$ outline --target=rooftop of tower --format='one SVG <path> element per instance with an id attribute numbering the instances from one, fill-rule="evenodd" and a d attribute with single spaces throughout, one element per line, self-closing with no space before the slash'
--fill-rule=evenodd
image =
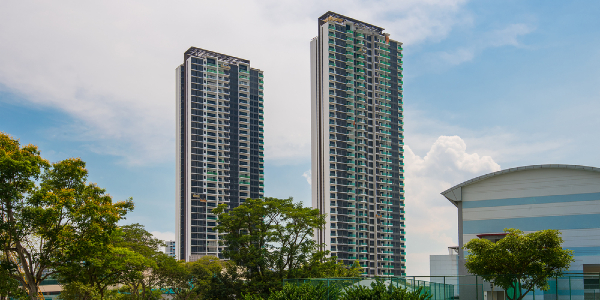
<path id="1" fill-rule="evenodd" d="M 191 47 L 183 54 L 186 59 L 190 56 L 199 57 L 204 57 L 209 56 L 216 57 L 220 60 L 224 61 L 231 64 L 237 64 L 241 63 L 250 64 L 249 60 L 236 57 L 216 52 L 208 50 L 195 47 Z"/>
<path id="2" fill-rule="evenodd" d="M 380 32 L 378 33 L 383 33 L 384 28 L 380 27 L 367 23 L 348 17 L 331 11 L 329 11 L 323 15 L 318 20 L 324 23 L 328 21 L 328 19 L 332 18 L 335 20 L 336 18 L 339 19 L 350 21 L 356 24 L 359 24 L 368 28 Z"/>

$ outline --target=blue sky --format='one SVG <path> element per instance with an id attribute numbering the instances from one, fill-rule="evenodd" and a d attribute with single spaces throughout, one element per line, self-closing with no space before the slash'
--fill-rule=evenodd
<path id="1" fill-rule="evenodd" d="M 90 180 L 105 188 L 116 199 L 133 197 L 137 207 L 126 222 L 140 222 L 159 237 L 170 237 L 174 231 L 175 70 L 187 48 L 194 46 L 251 59 L 252 65 L 265 71 L 265 190 L 268 197 L 292 197 L 310 205 L 310 127 L 309 40 L 316 35 L 316 18 L 329 9 L 386 28 L 393 38 L 404 43 L 407 204 L 408 274 L 428 275 L 428 254 L 444 254 L 447 246 L 457 245 L 456 210 L 438 193 L 453 185 L 488 172 L 522 165 L 556 163 L 600 166 L 598 130 L 600 126 L 600 3 L 596 1 L 475 1 L 456 0 L 402 1 L 182 1 L 175 4 L 157 1 L 97 2 L 64 1 L 61 5 L 27 0 L 6 4 L 0 15 L 0 130 L 38 146 L 51 162 L 78 156 L 88 163 Z"/>

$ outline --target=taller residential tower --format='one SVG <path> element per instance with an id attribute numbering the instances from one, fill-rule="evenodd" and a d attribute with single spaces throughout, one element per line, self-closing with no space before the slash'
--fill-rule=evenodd
<path id="1" fill-rule="evenodd" d="M 327 215 L 327 224 L 324 230 L 316 231 L 316 239 L 347 265 L 359 260 L 365 276 L 405 276 L 405 244 L 403 134 L 402 43 L 390 39 L 382 28 L 328 11 L 318 19 L 318 36 L 311 41 L 312 135 L 312 206 Z"/>
<path id="2" fill-rule="evenodd" d="M 214 228 L 217 224 L 217 217 L 210 212 L 218 205 L 225 203 L 231 208 L 237 207 L 248 198 L 260 198 L 264 196 L 263 135 L 263 71 L 251 67 L 248 60 L 198 48 L 192 47 L 184 53 L 184 63 L 176 69 L 177 90 L 176 101 L 177 105 L 176 216 L 176 242 L 178 259 L 193 261 L 205 255 L 221 256 L 220 235 Z"/>

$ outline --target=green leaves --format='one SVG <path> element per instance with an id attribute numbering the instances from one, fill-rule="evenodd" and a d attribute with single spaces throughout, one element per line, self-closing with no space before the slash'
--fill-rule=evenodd
<path id="1" fill-rule="evenodd" d="M 106 246 L 120 219 L 134 207 L 131 200 L 114 203 L 105 190 L 86 181 L 88 174 L 84 162 L 75 157 L 51 164 L 41 157 L 39 150 L 33 145 L 20 146 L 18 141 L 6 134 L 0 133 L 0 243 L 0 253 L 6 254 L 0 257 L 0 263 L 12 261 L 21 266 L 22 272 L 11 271 L 8 275 L 27 289 L 30 298 L 37 298 L 38 284 L 46 277 L 69 265 L 75 265 L 92 259 L 96 254 L 106 250 Z"/>
<path id="2" fill-rule="evenodd" d="M 373 299 L 384 300 L 426 300 L 431 299 L 431 296 L 426 293 L 422 292 L 422 288 L 420 287 L 412 291 L 410 291 L 404 288 L 394 286 L 393 284 L 386 285 L 382 280 L 376 279 L 375 281 L 371 282 L 370 287 L 363 285 L 359 283 L 345 288 L 342 295 L 339 300 L 369 300 Z"/>
<path id="3" fill-rule="evenodd" d="M 247 280 L 245 287 L 247 293 L 267 296 L 270 290 L 279 290 L 281 286 L 281 279 L 288 278 L 327 277 L 342 276 L 359 276 L 360 270 L 358 265 L 348 268 L 342 264 L 337 262 L 335 257 L 327 257 L 329 253 L 319 250 L 318 244 L 314 241 L 313 236 L 315 229 L 320 228 L 325 224 L 325 216 L 320 214 L 317 209 L 305 208 L 299 203 L 294 203 L 292 198 L 286 199 L 267 198 L 263 199 L 247 199 L 245 203 L 236 208 L 228 210 L 226 205 L 221 205 L 212 211 L 219 216 L 219 224 L 216 229 L 223 235 L 224 245 L 228 246 L 223 253 L 224 257 L 232 260 L 240 269 Z"/>
<path id="4" fill-rule="evenodd" d="M 393 284 L 387 285 L 382 280 L 376 279 L 368 285 L 357 282 L 349 286 L 343 287 L 332 283 L 328 285 L 322 282 L 317 284 L 310 283 L 306 283 L 298 285 L 294 284 L 286 284 L 281 291 L 276 291 L 270 294 L 269 298 L 262 298 L 258 296 L 250 295 L 245 295 L 245 300 L 260 300 L 264 299 L 273 300 L 426 300 L 431 299 L 431 296 L 423 292 L 420 287 L 412 291 L 399 287 L 394 286 Z"/>
<path id="5" fill-rule="evenodd" d="M 505 229 L 507 235 L 502 239 L 494 243 L 486 239 L 474 239 L 465 244 L 464 249 L 470 253 L 466 258 L 466 267 L 470 273 L 475 274 L 505 289 L 517 289 L 521 290 L 514 299 L 522 299 L 527 293 L 535 288 L 543 290 L 548 290 L 548 278 L 561 276 L 563 271 L 568 269 L 573 259 L 573 250 L 563 250 L 561 246 L 563 241 L 558 230 L 544 230 L 526 234 L 516 229 Z"/>
<path id="6" fill-rule="evenodd" d="M 248 269 L 251 277 L 264 275 L 272 270 L 280 274 L 290 270 L 299 268 L 308 261 L 317 247 L 316 242 L 312 239 L 315 228 L 319 228 L 325 224 L 324 216 L 320 215 L 318 211 L 310 208 L 305 208 L 299 203 L 293 203 L 293 198 L 285 199 L 268 198 L 264 199 L 247 199 L 245 203 L 234 209 L 227 211 L 225 206 L 221 206 L 212 211 L 219 216 L 220 225 L 216 228 L 219 232 L 226 233 L 224 237 L 226 249 L 223 253 L 225 257 Z"/>

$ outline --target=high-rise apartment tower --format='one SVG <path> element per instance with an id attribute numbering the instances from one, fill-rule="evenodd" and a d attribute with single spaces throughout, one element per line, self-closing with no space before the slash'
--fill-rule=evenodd
<path id="1" fill-rule="evenodd" d="M 312 195 L 313 207 L 328 215 L 326 228 L 316 232 L 316 239 L 347 265 L 359 260 L 365 276 L 405 276 L 404 168 L 403 157 L 402 43 L 390 39 L 382 28 L 331 12 L 318 18 L 318 36 L 311 41 L 312 133 Z"/>
<path id="2" fill-rule="evenodd" d="M 176 242 L 178 258 L 193 261 L 205 255 L 220 256 L 219 235 L 214 228 L 217 224 L 217 217 L 210 212 L 219 204 L 228 204 L 232 209 L 238 206 L 248 198 L 260 198 L 264 196 L 263 141 L 263 71 L 249 67 L 251 61 L 206 50 L 192 47 L 184 53 L 184 63 L 176 68 L 177 90 L 176 102 L 177 106 L 176 185 Z"/>

